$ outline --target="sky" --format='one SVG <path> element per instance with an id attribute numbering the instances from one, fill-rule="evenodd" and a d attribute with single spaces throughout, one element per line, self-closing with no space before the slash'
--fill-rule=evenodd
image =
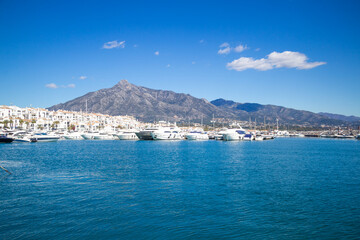
<path id="1" fill-rule="evenodd" d="M 0 82 L 1 86 L 0 105 L 14 105 L 22 107 L 47 107 L 73 99 L 89 92 L 111 87 L 124 78 L 133 84 L 155 89 L 171 90 L 210 100 L 221 98 L 243 103 L 247 102 L 278 105 L 303 110 L 360 116 L 360 1 L 172 1 L 32 1 L 0 0 Z"/>

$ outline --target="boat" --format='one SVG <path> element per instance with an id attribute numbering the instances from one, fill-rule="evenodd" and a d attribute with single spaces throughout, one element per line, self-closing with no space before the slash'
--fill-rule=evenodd
<path id="1" fill-rule="evenodd" d="M 69 140 L 84 140 L 84 138 L 83 138 L 81 133 L 77 132 L 70 132 L 72 133 L 64 134 L 63 137 L 64 139 Z"/>
<path id="2" fill-rule="evenodd" d="M 59 136 L 43 134 L 36 134 L 32 136 L 31 135 L 30 140 L 32 142 L 57 142 L 60 138 Z"/>
<path id="3" fill-rule="evenodd" d="M 85 140 L 93 140 L 95 135 L 99 134 L 97 133 L 99 132 L 87 132 L 82 134 L 81 133 L 81 137 Z"/>
<path id="4" fill-rule="evenodd" d="M 184 137 L 181 131 L 178 127 L 162 127 L 157 130 L 152 132 L 151 131 L 151 135 L 154 140 L 182 140 Z"/>
<path id="5" fill-rule="evenodd" d="M 209 140 L 209 136 L 205 132 L 199 131 L 192 131 L 188 133 L 185 136 L 186 139 L 189 140 Z"/>
<path id="6" fill-rule="evenodd" d="M 128 130 L 121 133 L 115 135 L 120 139 L 118 140 L 139 140 L 139 139 L 136 134 L 139 131 L 133 130 L 135 131 Z"/>
<path id="7" fill-rule="evenodd" d="M 360 140 L 360 135 L 359 133 L 356 137 L 356 139 Z"/>
<path id="8" fill-rule="evenodd" d="M 254 140 L 257 141 L 263 141 L 264 139 L 265 138 L 261 135 L 258 134 L 256 135 Z"/>
<path id="9" fill-rule="evenodd" d="M 355 137 L 356 136 L 348 135 L 336 135 L 336 138 L 341 139 L 354 139 Z"/>
<path id="10" fill-rule="evenodd" d="M 143 130 L 136 133 L 135 133 L 137 137 L 141 140 L 153 140 L 153 138 L 151 134 L 153 132 L 158 130 L 160 128 L 147 128 Z"/>
<path id="11" fill-rule="evenodd" d="M 97 133 L 99 134 L 94 134 L 93 137 L 94 140 L 115 140 L 117 139 L 116 136 L 112 135 L 114 134 L 108 133 Z"/>
<path id="12" fill-rule="evenodd" d="M 243 138 L 244 141 L 250 141 L 255 140 L 255 139 L 254 135 L 250 134 L 245 134 Z"/>
<path id="13" fill-rule="evenodd" d="M 6 136 L 8 135 L 3 134 L 1 135 L 0 136 L 0 143 L 10 143 L 14 141 L 14 139 L 9 137 Z"/>
<path id="14" fill-rule="evenodd" d="M 9 137 L 13 139 L 13 142 L 30 142 L 30 138 L 31 134 L 25 131 L 16 131 L 14 132 L 9 132 L 7 135 L 7 137 Z"/>
<path id="15" fill-rule="evenodd" d="M 223 140 L 228 141 L 236 141 L 243 140 L 244 137 L 246 133 L 244 129 L 242 128 L 239 128 L 235 129 L 227 129 L 226 131 L 222 132 Z"/>

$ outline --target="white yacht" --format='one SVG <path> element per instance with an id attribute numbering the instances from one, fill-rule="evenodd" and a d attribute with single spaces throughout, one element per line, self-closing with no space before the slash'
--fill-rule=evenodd
<path id="1" fill-rule="evenodd" d="M 356 137 L 356 139 L 360 140 L 360 135 L 359 133 Z"/>
<path id="2" fill-rule="evenodd" d="M 118 140 L 139 140 L 139 139 L 136 134 L 137 133 L 140 131 L 134 130 L 128 129 L 130 130 L 127 130 L 121 133 L 115 135 L 120 139 Z"/>
<path id="3" fill-rule="evenodd" d="M 192 131 L 188 133 L 185 136 L 186 139 L 189 140 L 209 140 L 209 135 L 202 131 Z"/>
<path id="4" fill-rule="evenodd" d="M 76 132 L 71 132 L 67 134 L 64 134 L 63 137 L 67 140 L 83 140 L 84 138 L 82 137 L 82 133 Z"/>
<path id="5" fill-rule="evenodd" d="M 110 133 L 106 133 L 104 132 L 102 133 L 94 134 L 93 137 L 94 140 L 116 140 L 117 138 L 117 137 Z"/>
<path id="6" fill-rule="evenodd" d="M 236 141 L 243 140 L 244 137 L 246 133 L 244 129 L 242 128 L 238 128 L 236 129 L 229 129 L 225 131 L 222 133 L 223 137 L 223 140 L 228 141 Z"/>
<path id="7" fill-rule="evenodd" d="M 25 131 L 20 131 L 13 133 L 11 137 L 14 139 L 14 142 L 31 142 L 31 139 L 30 141 L 31 134 Z"/>
<path id="8" fill-rule="evenodd" d="M 181 133 L 181 129 L 180 129 L 177 127 L 162 127 L 155 131 L 151 132 L 151 135 L 154 140 L 182 140 L 183 138 L 183 134 Z"/>
<path id="9" fill-rule="evenodd" d="M 100 134 L 97 132 L 87 132 L 82 134 L 81 133 L 81 137 L 86 140 L 93 140 L 94 138 L 94 136 Z"/>
<path id="10" fill-rule="evenodd" d="M 31 136 L 30 139 L 31 142 L 57 142 L 60 138 L 60 137 L 55 135 L 41 134 L 35 134 Z"/>

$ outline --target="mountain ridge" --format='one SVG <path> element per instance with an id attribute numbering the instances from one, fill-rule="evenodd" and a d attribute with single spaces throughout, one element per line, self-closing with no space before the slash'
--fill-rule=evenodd
<path id="1" fill-rule="evenodd" d="M 309 111 L 299 110 L 269 104 L 265 105 L 257 103 L 240 103 L 220 98 L 212 101 L 202 98 L 197 98 L 185 93 L 178 93 L 168 90 L 159 90 L 135 85 L 130 83 L 126 80 L 122 80 L 110 88 L 106 88 L 91 92 L 67 102 L 58 104 L 48 108 L 50 110 L 59 110 L 59 109 L 76 111 L 85 110 L 87 105 L 88 111 L 112 115 L 131 115 L 143 121 L 169 120 L 170 121 L 191 121 L 203 118 L 210 121 L 212 117 L 246 121 L 250 119 L 274 123 L 278 119 L 280 123 L 284 124 L 305 125 L 343 125 L 349 123 L 346 121 L 315 113 Z"/>

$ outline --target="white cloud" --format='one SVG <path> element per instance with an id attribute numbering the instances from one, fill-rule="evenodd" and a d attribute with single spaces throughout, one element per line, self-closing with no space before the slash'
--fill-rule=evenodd
<path id="1" fill-rule="evenodd" d="M 51 84 L 46 84 L 45 87 L 54 89 L 61 88 L 75 88 L 75 84 L 73 84 L 63 85 L 59 86 L 54 83 L 49 83 Z"/>
<path id="2" fill-rule="evenodd" d="M 202 39 L 202 40 L 199 41 L 200 44 L 204 43 L 206 41 Z"/>
<path id="3" fill-rule="evenodd" d="M 159 55 L 159 51 L 156 51 L 154 54 L 158 56 Z"/>
<path id="4" fill-rule="evenodd" d="M 80 80 L 84 80 L 87 79 L 87 76 L 80 76 L 79 78 Z"/>
<path id="5" fill-rule="evenodd" d="M 192 61 L 192 64 L 196 64 L 196 62 L 194 61 Z"/>
<path id="6" fill-rule="evenodd" d="M 227 48 L 219 49 L 218 54 L 222 55 L 223 54 L 229 54 L 231 50 L 230 47 L 225 47 Z"/>
<path id="7" fill-rule="evenodd" d="M 231 50 L 230 45 L 226 42 L 225 42 L 219 46 L 221 48 L 218 50 L 218 54 L 222 55 L 223 54 L 229 54 Z"/>
<path id="8" fill-rule="evenodd" d="M 167 69 L 168 68 L 172 66 L 169 64 L 166 65 Z"/>
<path id="9" fill-rule="evenodd" d="M 133 47 L 136 48 L 139 46 L 136 44 L 134 44 Z"/>
<path id="10" fill-rule="evenodd" d="M 106 43 L 104 43 L 103 48 L 106 49 L 120 48 L 124 48 L 125 46 L 125 41 L 118 42 L 117 40 L 113 41 L 110 41 Z"/>
<path id="11" fill-rule="evenodd" d="M 234 51 L 239 53 L 244 51 L 245 50 L 249 48 L 245 45 L 241 45 L 241 44 L 237 46 L 234 48 Z"/>
<path id="12" fill-rule="evenodd" d="M 218 47 L 223 48 L 230 47 L 229 43 L 225 42 Z"/>
<path id="13" fill-rule="evenodd" d="M 256 48 L 255 51 L 260 51 L 260 48 Z"/>
<path id="14" fill-rule="evenodd" d="M 54 83 L 49 83 L 51 84 L 46 84 L 45 87 L 55 89 L 59 87 Z"/>
<path id="15" fill-rule="evenodd" d="M 276 68 L 294 68 L 302 70 L 303 69 L 309 69 L 314 68 L 318 66 L 326 64 L 326 62 L 308 62 L 308 58 L 305 54 L 297 52 L 287 51 L 281 53 L 273 51 L 265 58 L 258 59 L 254 59 L 250 57 L 242 57 L 231 62 L 227 64 L 227 68 L 231 70 L 242 71 L 248 69 L 254 69 L 264 71 Z"/>
<path id="16" fill-rule="evenodd" d="M 218 54 L 222 55 L 223 54 L 228 54 L 232 51 L 238 52 L 238 53 L 242 52 L 247 49 L 249 48 L 245 45 L 241 45 L 241 44 L 237 46 L 234 48 L 231 47 L 229 43 L 225 42 L 219 46 L 221 48 L 218 50 Z"/>

